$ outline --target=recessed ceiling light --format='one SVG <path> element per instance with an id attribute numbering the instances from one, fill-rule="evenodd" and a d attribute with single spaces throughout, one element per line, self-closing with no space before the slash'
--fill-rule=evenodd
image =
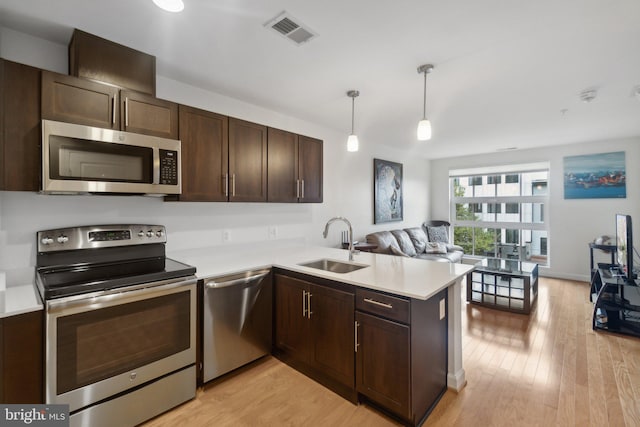
<path id="1" fill-rule="evenodd" d="M 184 8 L 184 4 L 182 0 L 152 0 L 156 5 L 162 9 L 171 12 L 181 12 Z"/>

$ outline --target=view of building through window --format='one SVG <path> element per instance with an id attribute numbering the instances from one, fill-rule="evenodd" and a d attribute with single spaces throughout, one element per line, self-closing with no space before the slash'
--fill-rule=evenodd
<path id="1" fill-rule="evenodd" d="M 549 265 L 548 242 L 549 237 L 545 211 L 548 199 L 548 169 L 515 173 L 454 176 L 450 177 L 451 189 L 451 214 L 453 229 L 454 243 L 463 247 L 465 254 L 535 262 L 541 265 Z"/>

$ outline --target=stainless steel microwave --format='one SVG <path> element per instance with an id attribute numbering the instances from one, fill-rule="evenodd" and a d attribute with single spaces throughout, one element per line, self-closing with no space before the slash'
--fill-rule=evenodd
<path id="1" fill-rule="evenodd" d="M 42 192 L 50 194 L 113 193 L 121 193 L 159 195 L 181 194 L 181 142 L 177 140 L 55 121 L 42 120 Z"/>

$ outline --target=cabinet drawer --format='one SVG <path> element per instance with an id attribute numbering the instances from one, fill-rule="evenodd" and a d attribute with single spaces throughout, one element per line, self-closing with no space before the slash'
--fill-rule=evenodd
<path id="1" fill-rule="evenodd" d="M 379 292 L 363 289 L 356 289 L 356 306 L 357 310 L 366 312 L 408 324 L 410 321 L 410 301 L 405 299 L 391 296 Z"/>

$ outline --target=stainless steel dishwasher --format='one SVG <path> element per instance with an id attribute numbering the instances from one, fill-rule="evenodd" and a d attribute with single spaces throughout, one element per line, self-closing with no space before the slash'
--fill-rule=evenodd
<path id="1" fill-rule="evenodd" d="M 203 381 L 209 381 L 270 353 L 272 341 L 272 282 L 270 270 L 265 269 L 204 280 L 203 317 Z"/>

